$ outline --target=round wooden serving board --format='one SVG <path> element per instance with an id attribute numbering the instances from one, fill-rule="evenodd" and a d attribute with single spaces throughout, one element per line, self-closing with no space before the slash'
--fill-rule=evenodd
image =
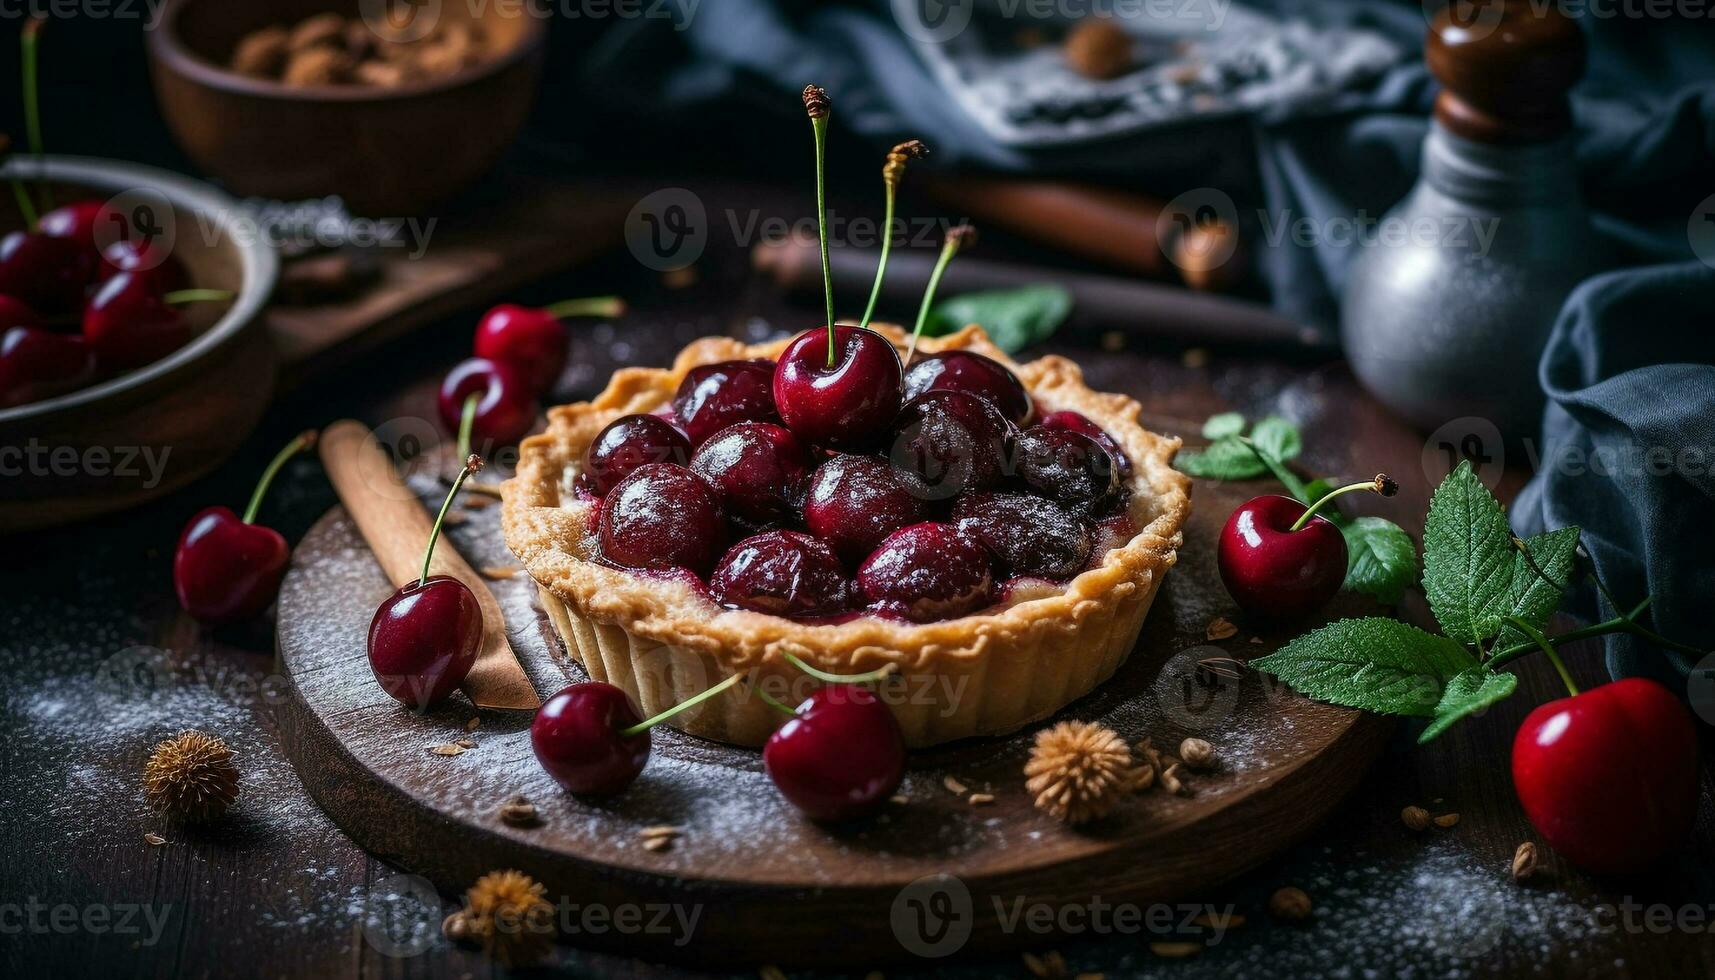
<path id="1" fill-rule="evenodd" d="M 511 867 L 526 871 L 574 906 L 573 924 L 589 922 L 580 909 L 641 907 L 629 928 L 579 928 L 572 942 L 617 947 L 655 958 L 865 967 L 881 961 L 973 950 L 1046 945 L 1053 939 L 1016 917 L 1020 907 L 1165 902 L 1209 887 L 1258 864 L 1304 835 L 1353 787 L 1380 749 L 1387 723 L 1355 711 L 1310 702 L 1253 671 L 1229 680 L 1196 669 L 1202 657 L 1259 657 L 1295 633 L 1255 632 L 1240 620 L 1218 578 L 1211 546 L 1226 516 L 1249 492 L 1199 480 L 1180 562 L 1165 580 L 1132 657 L 1110 681 L 1060 715 L 1102 721 L 1134 743 L 1146 737 L 1168 752 L 1192 734 L 1214 743 L 1220 769 L 1191 778 L 1189 797 L 1154 789 L 1124 800 L 1112 816 L 1082 828 L 1067 828 L 1033 807 L 1021 773 L 1035 729 L 913 753 L 900 801 L 861 825 L 829 827 L 806 821 L 777 794 L 762 769 L 760 753 L 655 729 L 653 758 L 636 784 L 618 800 L 584 801 L 562 792 L 536 763 L 528 740 L 528 713 L 478 711 L 462 698 L 419 716 L 387 698 L 371 677 L 364 649 L 369 618 L 392 589 L 342 508 L 327 513 L 299 544 L 279 605 L 279 652 L 294 692 L 280 711 L 284 744 L 310 794 L 361 846 L 455 894 L 487 871 Z M 521 574 L 491 582 L 526 670 L 543 696 L 584 674 L 566 655 L 536 603 L 534 584 Z M 451 539 L 474 567 L 515 566 L 500 537 L 497 501 L 451 530 Z M 499 807 L 519 793 L 538 807 L 541 825 L 518 829 L 499 820 Z M 683 831 L 668 850 L 647 850 L 640 832 L 664 824 Z M 1240 623 L 1237 636 L 1210 642 L 1205 632 L 1217 615 Z M 467 736 L 475 747 L 450 757 L 429 750 Z M 412 486 L 436 501 L 443 490 L 420 476 Z M 675 922 L 697 915 L 689 943 Z M 993 803 L 973 805 L 969 795 L 992 793 Z"/>

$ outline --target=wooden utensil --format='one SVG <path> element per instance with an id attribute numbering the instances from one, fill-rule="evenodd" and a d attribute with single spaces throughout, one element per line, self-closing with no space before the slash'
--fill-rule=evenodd
<path id="1" fill-rule="evenodd" d="M 397 587 L 419 578 L 422 552 L 434 523 L 366 425 L 348 418 L 324 428 L 319 443 L 320 456 L 332 484 L 388 579 Z M 481 650 L 461 688 L 477 707 L 525 710 L 539 709 L 541 702 L 511 647 L 502 610 L 487 584 L 447 541 L 434 551 L 430 572 L 457 578 L 470 588 L 483 612 L 484 628 Z"/>

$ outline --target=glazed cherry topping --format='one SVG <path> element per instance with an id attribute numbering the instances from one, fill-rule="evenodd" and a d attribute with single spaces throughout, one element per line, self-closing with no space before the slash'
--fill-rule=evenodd
<path id="1" fill-rule="evenodd" d="M 10 407 L 44 399 L 73 390 L 86 384 L 95 374 L 94 360 L 88 345 L 81 337 L 57 334 L 45 329 L 15 325 L 0 335 L 0 407 Z"/>
<path id="2" fill-rule="evenodd" d="M 868 329 L 842 324 L 834 329 L 834 361 L 829 362 L 829 334 L 825 328 L 811 329 L 794 340 L 781 355 L 773 379 L 773 398 L 786 425 L 804 441 L 820 446 L 849 449 L 874 443 L 889 429 L 899 410 L 902 397 L 902 370 L 897 352 L 887 339 Z"/>
<path id="3" fill-rule="evenodd" d="M 670 463 L 651 463 L 634 470 L 603 498 L 599 510 L 598 527 L 602 552 L 608 560 L 631 568 L 662 570 L 683 567 L 706 576 L 722 552 L 726 538 L 726 526 L 717 491 L 703 477 L 685 467 Z"/>
<path id="4" fill-rule="evenodd" d="M 1114 438 L 1089 418 L 1075 411 L 1066 410 L 1051 413 L 1043 417 L 1039 424 L 1042 428 L 1053 430 L 1065 430 L 1079 432 L 1093 439 L 1105 448 L 1113 457 L 1119 466 L 1122 477 L 1129 475 L 1131 467 L 1130 459 Z"/>
<path id="5" fill-rule="evenodd" d="M 122 239 L 109 244 L 101 253 L 100 277 L 104 280 L 123 272 L 129 272 L 147 280 L 155 290 L 163 294 L 189 287 L 189 277 L 183 264 L 172 254 L 151 244 Z"/>
<path id="6" fill-rule="evenodd" d="M 1014 462 L 1018 476 L 1044 496 L 1068 507 L 1096 509 L 1111 501 L 1121 486 L 1121 477 L 1115 458 L 1093 438 L 1075 431 L 1037 426 L 1023 431 L 1016 440 Z"/>
<path id="7" fill-rule="evenodd" d="M 649 463 L 671 462 L 683 465 L 688 462 L 690 453 L 689 443 L 684 434 L 666 420 L 654 415 L 634 414 L 620 417 L 601 430 L 585 452 L 584 473 L 590 478 L 593 492 L 598 496 L 604 495 L 634 470 Z"/>
<path id="8" fill-rule="evenodd" d="M 851 819 L 873 813 L 891 797 L 903 777 L 906 752 L 902 733 L 892 711 L 871 690 L 851 684 L 833 684 L 816 690 L 796 708 L 795 715 L 771 736 L 762 751 L 765 770 L 785 798 L 812 819 L 832 821 Z"/>
<path id="9" fill-rule="evenodd" d="M 891 457 L 897 467 L 918 477 L 933 499 L 949 499 L 961 493 L 990 488 L 1002 481 L 1008 451 L 1017 431 L 989 401 L 978 396 L 951 390 L 932 390 L 909 401 L 900 412 Z"/>
<path id="10" fill-rule="evenodd" d="M 148 279 L 137 273 L 122 272 L 105 281 L 84 310 L 82 325 L 84 337 L 104 368 L 132 368 L 153 362 L 185 345 L 194 336 L 190 323 L 181 311 L 167 302 Z"/>
<path id="11" fill-rule="evenodd" d="M 690 468 L 704 477 L 719 491 L 728 515 L 757 527 L 794 515 L 801 503 L 808 472 L 808 452 L 792 433 L 782 426 L 763 422 L 744 422 L 727 427 L 701 444 L 690 461 Z"/>
<path id="12" fill-rule="evenodd" d="M 960 529 L 978 540 L 994 554 L 1011 574 L 1060 579 L 1072 576 L 1084 567 L 1089 558 L 1092 546 L 1091 534 L 1077 516 L 1054 503 L 1031 495 L 1012 493 L 979 493 L 961 497 L 954 503 L 953 518 Z"/>
<path id="13" fill-rule="evenodd" d="M 74 311 L 82 303 L 86 285 L 94 273 L 94 255 L 76 240 L 37 233 L 14 231 L 0 238 L 0 293 L 13 297 L 40 313 L 53 314 Z"/>
<path id="14" fill-rule="evenodd" d="M 710 581 L 710 591 L 722 605 L 788 617 L 833 616 L 845 611 L 850 605 L 851 585 L 836 554 L 826 543 L 799 531 L 770 531 L 747 538 L 731 548 L 718 565 Z"/>
<path id="15" fill-rule="evenodd" d="M 507 445 L 515 443 L 528 433 L 536 418 L 537 412 L 533 388 L 527 379 L 508 364 L 480 358 L 471 358 L 457 364 L 443 380 L 438 395 L 439 416 L 449 432 L 459 432 L 465 401 L 473 395 L 478 397 L 472 424 L 473 441 Z"/>
<path id="16" fill-rule="evenodd" d="M 853 565 L 865 559 L 890 533 L 928 518 L 927 492 L 883 459 L 838 454 L 822 464 L 812 475 L 803 510 L 805 524 L 812 533 L 829 542 L 840 556 Z"/>
<path id="17" fill-rule="evenodd" d="M 640 715 L 621 688 L 594 681 L 570 685 L 553 696 L 537 711 L 531 726 L 531 745 L 542 767 L 568 792 L 590 796 L 612 796 L 626 789 L 644 769 L 651 752 L 651 736 L 648 728 L 628 736 L 623 731 L 641 723 Z"/>
<path id="18" fill-rule="evenodd" d="M 926 522 L 904 528 L 890 535 L 862 565 L 857 576 L 860 591 L 866 600 L 919 623 L 960 616 L 988 605 L 993 598 L 993 584 L 988 553 L 975 539 L 949 524 Z"/>
<path id="19" fill-rule="evenodd" d="M 773 390 L 774 364 L 765 360 L 735 360 L 694 367 L 686 374 L 673 398 L 672 404 L 676 419 L 695 447 L 728 426 L 747 421 L 779 422 Z"/>
<path id="20" fill-rule="evenodd" d="M 971 351 L 951 350 L 923 356 L 912 365 L 904 376 L 904 393 L 908 400 L 932 390 L 958 391 L 984 398 L 1014 425 L 1024 426 L 1032 411 L 1032 402 L 1022 383 L 1009 369 L 990 358 Z"/>

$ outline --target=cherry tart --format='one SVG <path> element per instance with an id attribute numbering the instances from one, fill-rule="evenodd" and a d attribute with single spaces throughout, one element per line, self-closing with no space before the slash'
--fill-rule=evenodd
<path id="1" fill-rule="evenodd" d="M 840 327 L 852 364 L 880 368 L 836 376 L 807 355 L 825 329 L 763 346 L 712 337 L 686 347 L 670 370 L 622 369 L 596 400 L 551 409 L 547 431 L 522 441 L 517 476 L 504 486 L 506 540 L 540 588 L 544 606 L 570 652 L 596 680 L 614 684 L 651 716 L 738 672 L 802 698 L 803 674 L 788 657 L 839 675 L 895 666 L 912 696 L 888 701 L 913 747 L 1012 730 L 1053 713 L 1105 680 L 1127 658 L 1163 577 L 1175 562 L 1189 505 L 1189 480 L 1169 466 L 1179 442 L 1143 429 L 1134 400 L 1089 390 L 1075 364 L 1057 356 L 1015 365 L 977 327 L 923 342 L 909 365 L 902 331 Z M 669 722 L 693 734 L 753 746 L 763 745 L 780 718 L 764 701 L 739 687 Z"/>

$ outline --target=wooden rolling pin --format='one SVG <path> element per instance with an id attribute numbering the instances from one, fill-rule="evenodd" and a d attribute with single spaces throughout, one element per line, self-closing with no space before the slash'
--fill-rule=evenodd
<path id="1" fill-rule="evenodd" d="M 364 424 L 347 419 L 324 428 L 319 441 L 320 456 L 333 487 L 387 576 L 398 587 L 419 578 L 423 551 L 434 522 L 415 493 L 404 484 L 391 460 Z M 504 616 L 498 601 L 480 576 L 458 553 L 445 539 L 434 550 L 430 572 L 457 578 L 472 590 L 482 611 L 484 630 L 478 657 L 460 689 L 481 708 L 534 710 L 542 704 L 508 640 Z"/>
<path id="2" fill-rule="evenodd" d="M 979 225 L 999 228 L 1070 254 L 1155 279 L 1180 282 L 1196 290 L 1229 292 L 1244 284 L 1247 262 L 1236 227 L 1222 219 L 1192 222 L 1161 219 L 1167 203 L 1148 196 L 1111 189 L 1056 182 L 963 176 L 955 178 L 929 176 L 926 180 L 929 196 Z"/>
<path id="3" fill-rule="evenodd" d="M 1186 344 L 1261 346 L 1284 351 L 1320 351 L 1331 348 L 1331 338 L 1255 302 L 1192 292 L 1183 288 L 1116 277 L 1066 272 L 962 257 L 948 266 L 939 290 L 941 298 L 972 291 L 1011 288 L 1047 281 L 1066 287 L 1074 297 L 1073 323 L 1081 327 L 1119 331 L 1131 336 L 1158 337 Z M 790 292 L 819 293 L 822 287 L 818 246 L 813 239 L 796 238 L 759 244 L 752 252 L 753 266 Z M 882 293 L 890 308 L 909 324 L 936 258 L 927 251 L 894 249 Z M 867 295 L 875 273 L 877 253 L 853 248 L 835 248 L 829 257 L 836 292 L 852 296 Z"/>

